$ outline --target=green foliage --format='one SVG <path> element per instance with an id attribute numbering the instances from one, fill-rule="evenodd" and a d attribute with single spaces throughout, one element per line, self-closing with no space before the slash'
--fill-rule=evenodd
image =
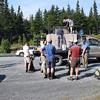
<path id="1" fill-rule="evenodd" d="M 20 37 L 19 35 L 18 42 L 18 43 L 22 43 L 21 35 Z"/>
<path id="2" fill-rule="evenodd" d="M 25 44 L 26 40 L 24 33 L 23 35 L 23 39 L 22 43 Z"/>
<path id="3" fill-rule="evenodd" d="M 3 39 L 0 46 L 0 53 L 10 53 L 10 44 L 8 40 L 5 40 Z"/>
<path id="4" fill-rule="evenodd" d="M 96 35 L 94 35 L 95 38 L 100 39 L 100 33 Z"/>
<path id="5" fill-rule="evenodd" d="M 30 17 L 30 19 L 28 20 L 23 18 L 23 13 L 20 6 L 18 6 L 18 9 L 16 13 L 12 5 L 9 9 L 8 0 L 1 0 L 0 3 L 0 37 L 2 41 L 3 37 L 5 39 L 9 39 L 9 40 L 11 43 L 16 42 L 21 43 L 23 44 L 26 40 L 27 34 L 30 35 L 34 36 L 34 40 L 36 38 L 45 38 L 45 34 L 43 34 L 41 35 L 42 32 L 47 33 L 47 32 L 51 33 L 53 31 L 53 27 L 56 26 L 62 26 L 63 24 L 63 19 L 65 18 L 69 18 L 73 19 L 74 23 L 74 28 L 72 29 L 76 29 L 78 32 L 82 27 L 85 33 L 86 31 L 86 34 L 92 34 L 96 33 L 96 34 L 100 33 L 100 17 L 97 10 L 97 6 L 95 1 L 92 2 L 94 2 L 93 5 L 90 10 L 89 16 L 86 16 L 84 12 L 83 7 L 81 10 L 79 0 L 77 0 L 76 7 L 76 9 L 75 10 L 71 9 L 70 4 L 66 5 L 67 7 L 67 9 L 63 8 L 64 9 L 59 9 L 59 7 L 54 5 L 53 4 L 50 10 L 46 10 L 46 8 L 43 13 L 40 9 L 36 12 L 35 16 Z M 33 41 L 28 38 L 27 39 L 29 41 Z M 25 34 L 25 37 L 23 37 L 23 34 Z M 34 44 L 36 43 L 30 42 Z"/>

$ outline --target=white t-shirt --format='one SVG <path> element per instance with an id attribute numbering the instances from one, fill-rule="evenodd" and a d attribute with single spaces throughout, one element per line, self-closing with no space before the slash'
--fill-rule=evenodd
<path id="1" fill-rule="evenodd" d="M 25 57 L 30 56 L 29 50 L 29 46 L 25 45 L 23 46 L 24 56 Z"/>

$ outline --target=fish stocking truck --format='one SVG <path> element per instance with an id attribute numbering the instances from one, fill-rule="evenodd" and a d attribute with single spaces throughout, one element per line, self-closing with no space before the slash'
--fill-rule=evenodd
<path id="1" fill-rule="evenodd" d="M 57 26 L 54 28 L 54 32 L 49 34 L 47 34 L 46 38 L 47 42 L 48 40 L 52 40 L 52 44 L 54 45 L 56 49 L 55 56 L 55 61 L 57 66 L 61 65 L 64 60 L 67 60 L 68 54 L 68 49 L 70 45 L 70 41 L 69 43 L 70 40 L 73 41 L 78 39 L 79 38 L 78 34 L 77 34 L 74 32 L 69 31 L 68 28 L 67 28 L 63 26 Z"/>

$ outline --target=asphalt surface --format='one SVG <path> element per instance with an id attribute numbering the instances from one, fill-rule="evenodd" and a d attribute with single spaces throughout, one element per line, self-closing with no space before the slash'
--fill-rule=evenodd
<path id="1" fill-rule="evenodd" d="M 89 68 L 87 69 L 81 67 L 80 70 L 79 80 L 75 80 L 71 81 L 66 78 L 68 77 L 66 74 L 68 70 L 68 69 L 64 64 L 61 66 L 57 66 L 56 69 L 56 74 L 57 78 L 53 80 L 45 79 L 43 78 L 43 74 L 40 73 L 39 58 L 35 58 L 34 63 L 34 67 L 35 65 L 36 72 L 32 73 L 25 73 L 25 69 L 23 61 L 23 57 L 0 57 L 0 100 L 100 100 L 100 80 L 96 79 L 93 75 L 95 70 L 100 67 L 100 62 L 98 62 L 94 59 L 91 59 L 90 61 Z"/>

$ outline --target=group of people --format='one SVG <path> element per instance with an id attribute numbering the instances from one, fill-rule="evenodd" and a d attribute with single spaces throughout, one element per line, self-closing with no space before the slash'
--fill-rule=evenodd
<path id="1" fill-rule="evenodd" d="M 73 80 L 75 79 L 78 80 L 79 79 L 78 74 L 79 74 L 80 60 L 81 56 L 82 58 L 83 65 L 86 69 L 88 66 L 88 62 L 89 48 L 89 44 L 85 36 L 84 38 L 83 36 L 82 41 L 82 45 L 80 46 L 78 45 L 78 41 L 70 41 L 70 46 L 68 52 L 68 56 L 69 70 L 68 72 L 70 76 L 68 78 L 69 80 Z M 44 78 L 49 78 L 50 80 L 56 78 L 55 73 L 55 51 L 56 51 L 55 47 L 52 43 L 52 40 L 44 41 L 46 40 L 42 41 L 40 45 L 41 45 L 40 52 L 41 54 L 40 59 L 41 73 L 45 74 L 44 75 Z M 29 52 L 29 46 L 27 43 L 23 46 L 24 54 L 24 60 L 26 68 L 26 72 L 35 71 L 34 65 L 30 65 L 32 64 L 32 57 Z M 74 78 L 74 72 L 75 74 L 76 77 Z"/>

